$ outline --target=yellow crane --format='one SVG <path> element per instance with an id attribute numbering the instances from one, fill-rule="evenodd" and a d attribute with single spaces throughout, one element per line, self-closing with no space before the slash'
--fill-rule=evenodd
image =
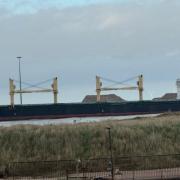
<path id="1" fill-rule="evenodd" d="M 96 76 L 96 88 L 97 98 L 97 102 L 100 102 L 101 100 L 101 92 L 103 91 L 107 91 L 122 90 L 138 90 L 139 92 L 139 100 L 142 101 L 143 99 L 143 89 L 144 91 L 143 84 L 143 75 L 140 75 L 134 78 L 138 78 L 137 85 L 138 86 L 129 86 L 117 88 L 109 87 L 102 87 L 103 84 L 102 83 L 101 79 L 104 79 L 99 76 Z M 120 83 L 115 83 L 118 84 L 122 84 Z"/>
<path id="2" fill-rule="evenodd" d="M 9 85 L 10 93 L 9 91 L 10 97 L 10 102 L 11 106 L 14 106 L 14 98 L 15 94 L 26 93 L 48 93 L 52 92 L 54 95 L 54 103 L 56 104 L 58 101 L 58 79 L 56 76 L 53 80 L 53 82 L 51 86 L 51 88 L 43 89 L 35 89 L 27 90 L 29 89 L 16 90 L 16 85 L 15 87 L 14 81 L 13 79 L 9 79 Z M 38 86 L 34 86 L 32 87 L 36 87 Z"/>

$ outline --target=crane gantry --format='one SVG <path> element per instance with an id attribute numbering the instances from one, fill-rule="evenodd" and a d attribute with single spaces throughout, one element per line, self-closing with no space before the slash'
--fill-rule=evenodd
<path id="1" fill-rule="evenodd" d="M 107 91 L 122 90 L 138 90 L 139 92 L 139 100 L 142 101 L 143 99 L 143 89 L 144 91 L 143 84 L 143 75 L 139 75 L 139 76 L 134 77 L 136 78 L 131 78 L 133 79 L 138 78 L 137 85 L 138 86 L 129 86 L 116 88 L 110 87 L 103 87 L 103 85 L 101 79 L 103 79 L 102 77 L 98 76 L 96 76 L 96 88 L 97 98 L 97 102 L 100 102 L 101 100 L 101 92 L 103 91 Z M 119 83 L 116 82 L 116 84 L 121 84 L 123 84 L 119 82 Z"/>
<path id="2" fill-rule="evenodd" d="M 38 85 L 31 85 L 30 88 L 32 87 L 36 87 L 37 88 L 35 89 L 30 89 L 28 88 L 20 90 L 16 90 L 16 87 L 14 83 L 15 80 L 11 79 L 9 79 L 9 85 L 10 93 L 9 91 L 10 97 L 10 102 L 11 106 L 14 106 L 14 98 L 15 94 L 18 94 L 23 93 L 21 94 L 28 93 L 48 93 L 52 92 L 54 95 L 54 103 L 56 104 L 58 101 L 58 96 L 57 98 L 58 92 L 58 79 L 56 76 L 54 79 L 53 77 L 53 82 L 51 86 L 51 88 L 44 88 L 36 89 L 40 87 L 36 86 Z M 46 80 L 45 82 L 47 82 Z M 41 83 L 42 85 L 42 82 Z"/>

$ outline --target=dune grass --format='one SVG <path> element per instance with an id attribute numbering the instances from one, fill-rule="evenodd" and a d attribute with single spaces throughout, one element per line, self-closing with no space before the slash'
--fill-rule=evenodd
<path id="1" fill-rule="evenodd" d="M 107 157 L 109 153 L 108 148 L 108 133 L 105 127 L 111 127 L 113 148 L 113 152 L 114 156 L 133 155 L 162 154 L 169 154 L 180 153 L 180 114 L 175 114 L 173 115 L 166 115 L 158 117 L 136 119 L 129 121 L 128 120 L 122 121 L 109 121 L 98 123 L 87 123 L 71 125 L 57 125 L 39 126 L 27 125 L 7 127 L 0 127 L 0 165 L 2 165 L 14 161 L 27 161 L 46 160 L 69 159 L 82 159 L 103 157 Z"/>

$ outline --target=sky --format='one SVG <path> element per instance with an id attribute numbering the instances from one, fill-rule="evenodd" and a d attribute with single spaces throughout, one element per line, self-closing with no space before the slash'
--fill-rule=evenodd
<path id="1" fill-rule="evenodd" d="M 144 95 L 145 99 L 150 99 L 161 96 L 166 93 L 171 92 L 176 92 L 176 79 L 180 77 L 180 4 L 180 0 L 0 0 L 0 104 L 9 104 L 9 78 L 18 80 L 18 65 L 17 56 L 22 56 L 21 66 L 22 74 L 22 81 L 33 84 L 50 79 L 57 76 L 59 81 L 59 102 L 79 102 L 88 94 L 95 94 L 95 76 L 97 75 L 120 82 L 140 74 L 144 74 Z M 23 96 L 23 103 L 48 103 L 53 101 L 53 94 L 28 94 Z M 128 100 L 138 100 L 138 91 L 132 91 L 125 92 L 119 91 L 113 91 L 105 93 L 114 93 Z M 47 88 L 51 87 L 51 80 L 42 87 Z M 136 80 L 129 82 L 132 86 L 136 85 Z M 16 94 L 16 103 L 19 103 L 19 96 Z M 18 82 L 16 82 L 16 89 L 20 88 Z M 112 85 L 107 82 L 103 82 L 104 85 Z M 23 84 L 23 88 L 27 88 L 27 84 Z"/>

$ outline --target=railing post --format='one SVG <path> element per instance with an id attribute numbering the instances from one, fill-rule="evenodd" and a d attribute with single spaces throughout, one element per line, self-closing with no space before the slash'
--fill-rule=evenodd
<path id="1" fill-rule="evenodd" d="M 108 127 L 107 130 L 108 130 L 109 140 L 109 148 L 111 163 L 111 172 L 112 180 L 114 180 L 114 165 L 113 158 L 112 147 L 112 143 L 111 132 L 111 128 Z"/>
<path id="2" fill-rule="evenodd" d="M 163 169 L 161 169 L 161 179 L 163 179 Z"/>
<path id="3" fill-rule="evenodd" d="M 13 165 L 12 170 L 13 168 L 12 172 L 13 180 L 15 179 L 14 175 L 15 177 L 15 166 L 14 168 L 15 164 L 16 163 L 12 163 L 12 167 Z"/>
<path id="4" fill-rule="evenodd" d="M 135 170 L 133 170 L 133 180 L 135 180 Z"/>
<path id="5" fill-rule="evenodd" d="M 82 170 L 83 172 L 82 171 L 83 175 L 83 179 L 86 179 L 85 166 L 85 161 L 86 160 L 82 161 Z"/>
<path id="6" fill-rule="evenodd" d="M 67 168 L 66 173 L 66 180 L 70 179 L 69 178 L 69 173 Z"/>

